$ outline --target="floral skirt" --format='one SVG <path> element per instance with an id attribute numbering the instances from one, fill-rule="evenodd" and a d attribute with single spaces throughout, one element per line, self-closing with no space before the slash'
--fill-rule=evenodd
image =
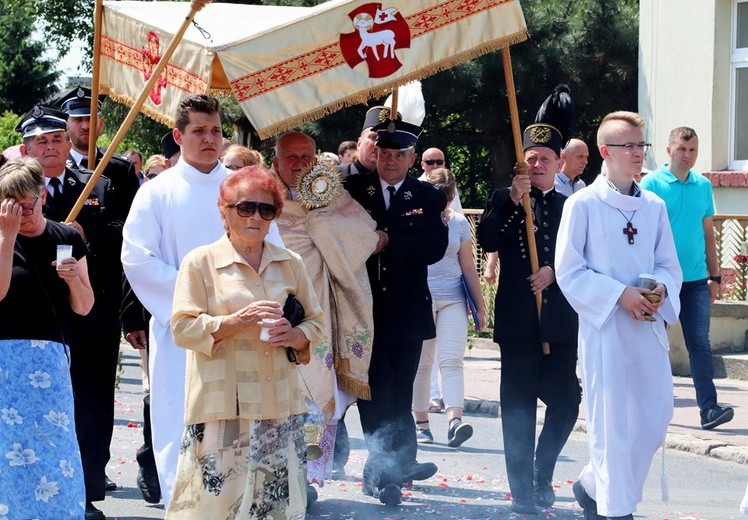
<path id="1" fill-rule="evenodd" d="M 34 518 L 42 520 L 75 520 L 85 518 L 85 492 L 79 447 L 75 431 L 73 396 L 65 345 L 56 342 L 37 340 L 0 340 L 0 450 L 0 518 L 9 520 Z"/>
<path id="2" fill-rule="evenodd" d="M 166 516 L 168 520 L 194 519 L 199 520 L 267 519 L 278 520 L 303 520 L 306 510 L 306 447 L 304 433 L 304 415 L 296 415 L 284 420 L 246 420 L 216 421 L 187 426 L 182 440 L 173 494 Z"/>

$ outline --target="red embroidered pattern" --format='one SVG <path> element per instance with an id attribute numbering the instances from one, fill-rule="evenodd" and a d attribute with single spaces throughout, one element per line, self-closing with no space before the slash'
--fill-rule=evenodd
<path id="1" fill-rule="evenodd" d="M 338 41 L 328 45 L 231 81 L 232 88 L 239 102 L 241 103 L 275 89 L 346 64 Z M 445 26 L 515 0 L 448 0 L 438 5 L 405 18 L 410 28 L 412 40 L 437 30 Z"/>
<path id="2" fill-rule="evenodd" d="M 142 49 L 125 44 L 105 35 L 102 35 L 101 46 L 101 55 L 110 59 L 127 67 L 133 68 L 141 72 L 143 71 L 143 59 Z M 188 93 L 205 93 L 208 89 L 208 82 L 200 76 L 184 68 L 175 65 L 170 61 L 166 67 L 166 78 L 168 84 Z"/>

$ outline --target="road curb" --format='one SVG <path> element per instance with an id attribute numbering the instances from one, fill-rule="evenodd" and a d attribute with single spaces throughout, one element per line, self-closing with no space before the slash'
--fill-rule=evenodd
<path id="1" fill-rule="evenodd" d="M 728 462 L 744 465 L 748 465 L 748 448 L 723 442 L 701 439 L 692 435 L 668 433 L 666 440 L 666 448 L 685 452 L 700 456 L 709 457 Z M 464 406 L 464 413 L 494 417 L 498 418 L 500 414 L 500 403 L 496 401 L 469 399 L 465 399 Z M 578 419 L 574 428 L 575 432 L 586 433 L 586 420 Z M 541 412 L 538 416 L 538 424 L 543 425 L 543 417 Z"/>

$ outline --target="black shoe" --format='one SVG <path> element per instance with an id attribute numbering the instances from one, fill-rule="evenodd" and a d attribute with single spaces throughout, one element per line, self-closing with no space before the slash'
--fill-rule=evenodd
<path id="1" fill-rule="evenodd" d="M 85 520 L 106 520 L 104 513 L 97 508 L 89 501 L 86 502 L 85 516 Z"/>
<path id="2" fill-rule="evenodd" d="M 514 498 L 512 505 L 512 513 L 522 514 L 539 515 L 540 511 L 531 498 Z"/>
<path id="3" fill-rule="evenodd" d="M 378 489 L 373 485 L 365 480 L 363 482 L 362 491 L 365 495 L 374 497 L 378 495 Z"/>
<path id="4" fill-rule="evenodd" d="M 117 489 L 118 485 L 107 476 L 105 475 L 104 479 L 105 483 L 105 490 L 108 491 L 113 491 Z"/>
<path id="5" fill-rule="evenodd" d="M 732 420 L 734 416 L 734 410 L 730 407 L 721 407 L 715 404 L 707 408 L 706 408 L 701 411 L 701 427 L 706 430 L 715 428 L 715 427 L 728 422 Z"/>
<path id="6" fill-rule="evenodd" d="M 412 465 L 404 472 L 403 481 L 405 483 L 412 480 L 426 480 L 436 474 L 438 468 L 435 464 L 430 462 L 426 463 L 417 463 L 417 462 Z"/>
<path id="7" fill-rule="evenodd" d="M 385 486 L 379 493 L 379 499 L 382 504 L 389 506 L 396 506 L 400 504 L 402 495 L 401 488 L 395 484 L 391 483 Z"/>
<path id="8" fill-rule="evenodd" d="M 585 520 L 605 520 L 604 517 L 599 516 L 597 512 L 597 505 L 594 499 L 591 498 L 586 492 L 580 481 L 576 481 L 573 485 L 573 493 L 576 500 L 583 510 Z"/>
<path id="9" fill-rule="evenodd" d="M 311 507 L 317 500 L 318 498 L 318 493 L 315 488 L 311 485 L 307 485 L 307 508 Z"/>
<path id="10" fill-rule="evenodd" d="M 458 447 L 461 445 L 473 435 L 473 427 L 469 424 L 461 422 L 461 419 L 456 418 L 450 421 L 450 425 L 455 424 L 449 428 L 448 435 L 448 447 Z"/>
<path id="11" fill-rule="evenodd" d="M 533 496 L 534 503 L 539 507 L 544 508 L 549 508 L 553 506 L 556 496 L 550 481 L 536 483 Z"/>
<path id="12" fill-rule="evenodd" d="M 147 471 L 140 467 L 136 479 L 137 485 L 144 499 L 147 503 L 154 504 L 158 503 L 161 498 L 161 492 L 157 474 L 156 471 L 151 470 Z"/>
<path id="13" fill-rule="evenodd" d="M 333 467 L 331 477 L 332 480 L 344 480 L 346 476 L 345 469 L 346 468 L 342 465 L 338 464 L 334 464 Z"/>

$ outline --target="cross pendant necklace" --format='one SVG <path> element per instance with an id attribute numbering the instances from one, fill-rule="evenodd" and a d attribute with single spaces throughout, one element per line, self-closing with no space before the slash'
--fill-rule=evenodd
<path id="1" fill-rule="evenodd" d="M 618 208 L 619 213 L 627 220 L 627 224 L 625 228 L 623 228 L 623 234 L 627 235 L 629 244 L 634 244 L 634 235 L 638 234 L 638 230 L 632 225 L 632 220 L 636 212 L 636 210 L 632 213 L 631 218 L 627 218 L 623 212 Z"/>

